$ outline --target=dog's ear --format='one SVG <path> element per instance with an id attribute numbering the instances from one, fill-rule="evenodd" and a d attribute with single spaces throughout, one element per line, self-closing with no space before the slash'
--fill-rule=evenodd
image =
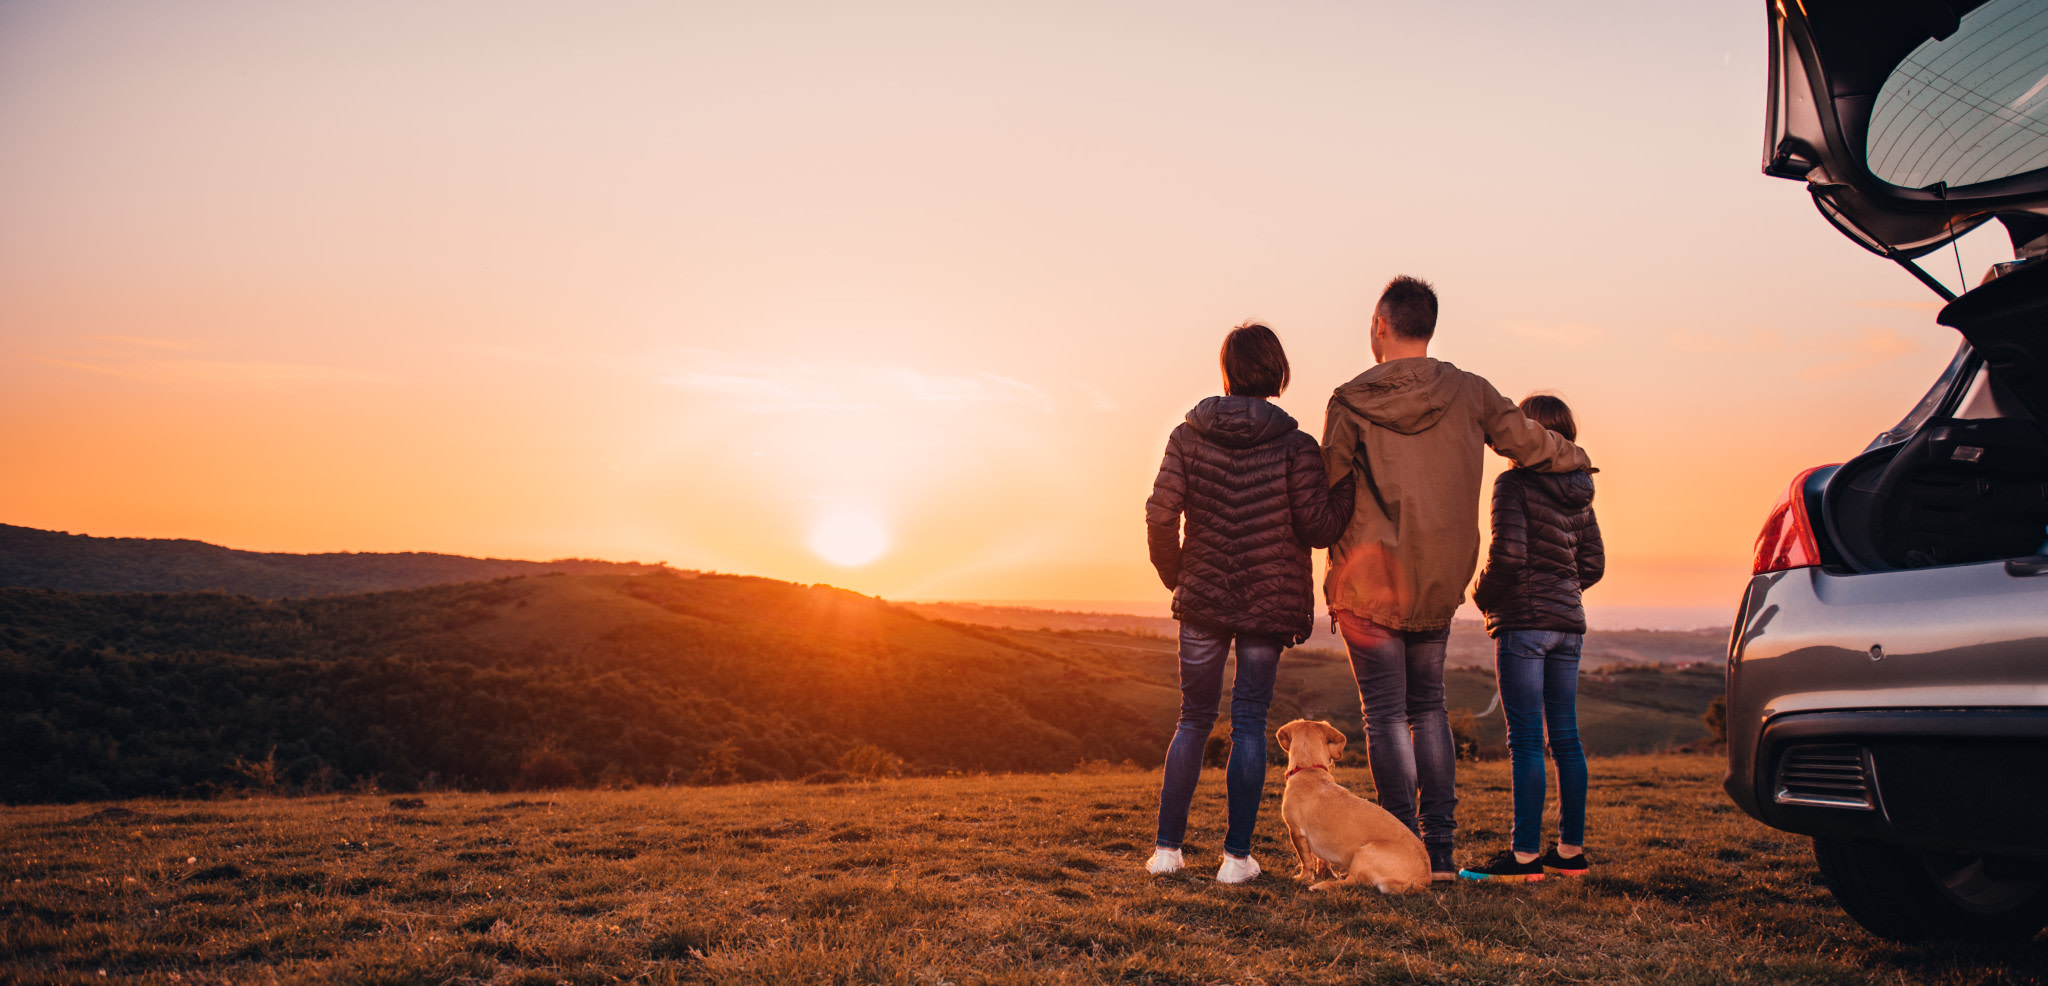
<path id="1" fill-rule="evenodd" d="M 1340 731 L 1326 723 L 1318 723 L 1322 728 L 1325 739 L 1329 747 L 1329 759 L 1334 763 L 1340 758 L 1347 742 L 1347 737 Z"/>
<path id="2" fill-rule="evenodd" d="M 1294 723 L 1290 723 L 1277 729 L 1275 736 L 1283 752 L 1291 752 L 1292 737 L 1290 731 Z"/>

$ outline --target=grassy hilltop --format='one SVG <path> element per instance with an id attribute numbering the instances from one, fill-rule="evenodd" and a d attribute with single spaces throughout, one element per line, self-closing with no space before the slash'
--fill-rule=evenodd
<path id="1" fill-rule="evenodd" d="M 1156 881 L 1139 870 L 1150 841 L 1158 772 L 1119 769 L 830 785 L 772 784 L 535 795 L 427 794 L 417 803 L 380 795 L 0 809 L 0 980 L 12 982 L 283 983 L 1151 983 L 1974 983 L 2038 981 L 2048 973 L 2048 951 L 1892 945 L 1865 936 L 1827 898 L 1802 840 L 1760 827 L 1732 809 L 1718 791 L 1719 761 L 1705 756 L 1641 756 L 1594 760 L 1590 826 L 1593 876 L 1518 886 L 1445 885 L 1400 899 L 1364 892 L 1311 893 L 1291 882 L 1274 800 L 1268 803 L 1254 848 L 1269 874 L 1243 888 L 1212 883 L 1223 812 L 1220 777 L 1205 776 L 1192 817 L 1189 873 Z M 1508 821 L 1506 764 L 1461 765 L 1461 852 L 1474 856 L 1502 843 Z M 1359 785 L 1363 769 L 1344 767 L 1338 779 Z"/>

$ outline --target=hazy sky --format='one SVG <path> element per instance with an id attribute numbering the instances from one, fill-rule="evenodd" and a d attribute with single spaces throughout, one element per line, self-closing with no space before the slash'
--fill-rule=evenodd
<path id="1" fill-rule="evenodd" d="M 1956 345 L 1924 287 L 1828 228 L 1798 184 L 1760 176 L 1766 21 L 1762 3 L 837 4 L 236 2 L 10 2 L 0 18 L 0 522 L 110 536 L 191 537 L 259 551 L 426 550 L 509 557 L 601 556 L 824 582 L 901 598 L 1164 599 L 1145 559 L 1142 510 L 1167 432 L 1198 398 L 1217 392 L 1216 346 L 1240 319 L 1266 319 L 1290 348 L 1295 385 L 1279 402 L 1318 435 L 1329 390 L 1370 365 L 1365 326 L 1379 286 L 1397 272 L 1434 280 L 1444 303 L 1434 354 L 1489 377 L 1510 397 L 1551 389 L 1573 404 L 1595 462 L 1612 575 L 1588 600 L 1611 605 L 1733 605 L 1764 512 L 1794 472 L 1851 455 L 1916 401 Z M 2005 254 L 1989 231 L 1963 249 L 1971 276 Z"/>

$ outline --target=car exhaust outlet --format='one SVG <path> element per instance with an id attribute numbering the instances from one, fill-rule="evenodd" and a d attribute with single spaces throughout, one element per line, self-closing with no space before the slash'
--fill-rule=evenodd
<path id="1" fill-rule="evenodd" d="M 1779 765 L 1773 799 L 1778 804 L 1808 807 L 1874 811 L 1870 765 L 1864 749 L 1850 744 L 1797 745 L 1787 750 Z"/>

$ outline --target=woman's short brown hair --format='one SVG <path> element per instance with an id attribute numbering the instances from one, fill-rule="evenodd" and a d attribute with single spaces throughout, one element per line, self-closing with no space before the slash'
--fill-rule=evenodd
<path id="1" fill-rule="evenodd" d="M 1277 336 L 1268 326 L 1255 322 L 1245 322 L 1228 333 L 1221 348 L 1220 361 L 1228 395 L 1237 396 L 1274 397 L 1284 392 L 1290 380 L 1290 368 L 1283 348 Z"/>
<path id="2" fill-rule="evenodd" d="M 1522 412 L 1533 421 L 1571 441 L 1576 441 L 1576 424 L 1571 410 L 1560 398 L 1545 394 L 1537 394 L 1526 398 L 1518 405 Z"/>

